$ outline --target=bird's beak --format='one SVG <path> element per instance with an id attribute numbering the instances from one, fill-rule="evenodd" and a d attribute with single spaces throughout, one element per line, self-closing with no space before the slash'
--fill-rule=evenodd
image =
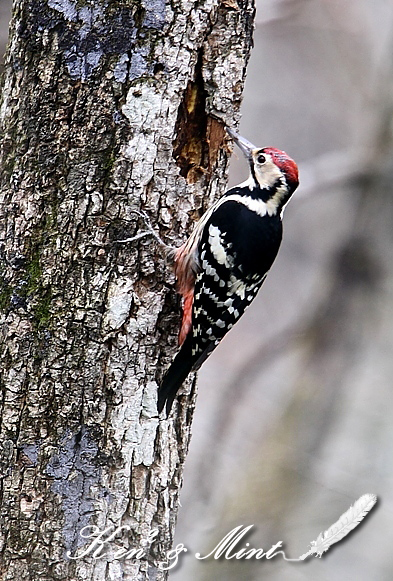
<path id="1" fill-rule="evenodd" d="M 256 149 L 256 147 L 246 139 L 242 137 L 229 127 L 226 127 L 226 130 L 229 136 L 231 137 L 247 159 L 250 159 L 252 154 L 252 150 Z"/>

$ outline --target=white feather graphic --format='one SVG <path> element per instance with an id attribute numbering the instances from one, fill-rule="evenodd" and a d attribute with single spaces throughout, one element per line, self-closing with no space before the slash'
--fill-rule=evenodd
<path id="1" fill-rule="evenodd" d="M 312 555 L 321 557 L 330 547 L 331 545 L 340 541 L 351 531 L 356 528 L 376 503 L 377 499 L 376 495 L 372 494 L 363 494 L 348 510 L 329 528 L 324 533 L 320 533 L 316 540 L 311 542 L 310 550 L 298 559 L 303 560 Z"/>

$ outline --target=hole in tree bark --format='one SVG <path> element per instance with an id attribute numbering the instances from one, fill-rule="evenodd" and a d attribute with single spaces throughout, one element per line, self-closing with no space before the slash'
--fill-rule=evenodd
<path id="1" fill-rule="evenodd" d="M 153 74 L 156 75 L 164 71 L 164 65 L 161 63 L 157 63 L 154 65 Z"/>
<path id="2" fill-rule="evenodd" d="M 203 53 L 202 48 L 199 53 L 195 69 L 194 81 L 189 81 L 179 108 L 175 129 L 176 136 L 173 145 L 173 155 L 180 169 L 180 174 L 191 183 L 195 183 L 204 174 L 210 174 L 217 157 L 218 152 L 224 140 L 225 134 L 224 125 L 206 114 L 206 92 L 202 73 Z"/>

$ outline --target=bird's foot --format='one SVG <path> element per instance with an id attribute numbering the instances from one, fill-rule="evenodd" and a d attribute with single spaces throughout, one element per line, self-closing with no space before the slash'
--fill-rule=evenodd
<path id="1" fill-rule="evenodd" d="M 147 214 L 143 211 L 135 209 L 131 211 L 141 217 L 145 224 L 146 230 L 139 232 L 135 236 L 129 237 L 124 239 L 116 240 L 117 243 L 131 243 L 137 241 L 141 239 L 149 236 L 153 237 L 158 244 L 163 248 L 168 255 L 172 255 L 176 249 L 173 247 L 165 243 L 155 231 L 153 227 Z"/>

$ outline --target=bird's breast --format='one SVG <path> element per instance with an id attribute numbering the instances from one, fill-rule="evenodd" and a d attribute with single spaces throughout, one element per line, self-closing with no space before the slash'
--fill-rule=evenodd
<path id="1" fill-rule="evenodd" d="M 261 215 L 246 206 L 235 201 L 228 201 L 217 209 L 207 224 L 203 237 L 207 243 L 215 260 L 218 264 L 235 271 L 247 277 L 255 274 L 264 275 L 270 268 L 277 254 L 282 239 L 282 227 L 280 215 Z"/>

